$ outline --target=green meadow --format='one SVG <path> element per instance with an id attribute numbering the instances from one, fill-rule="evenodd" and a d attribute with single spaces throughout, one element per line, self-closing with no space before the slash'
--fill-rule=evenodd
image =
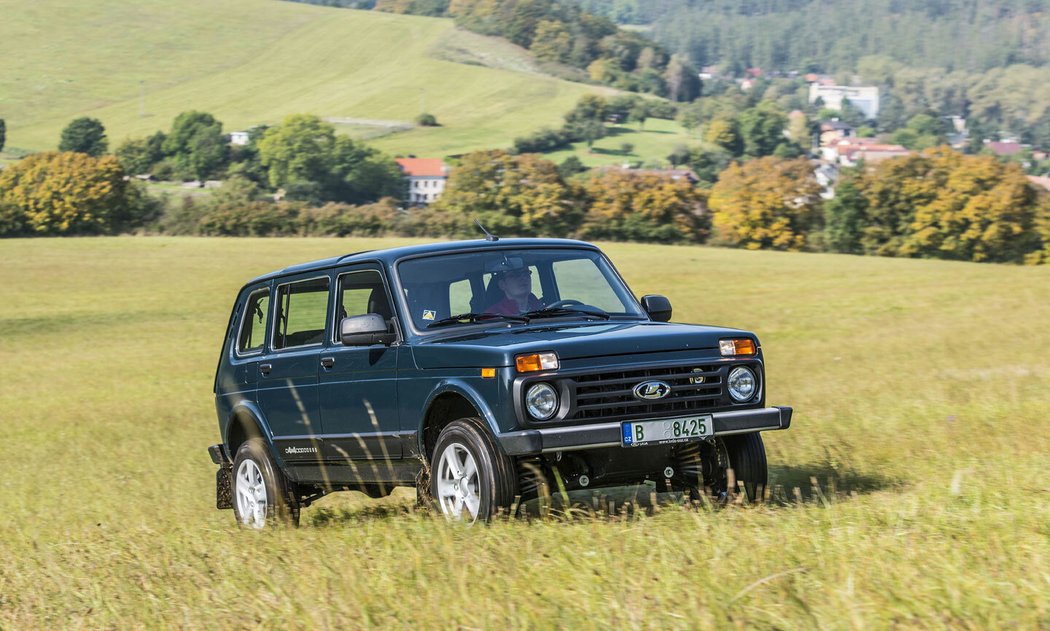
<path id="1" fill-rule="evenodd" d="M 340 127 L 392 153 L 440 156 L 509 145 L 514 138 L 544 126 L 556 126 L 583 93 L 612 91 L 561 80 L 539 73 L 525 52 L 501 40 L 458 31 L 450 20 L 321 7 L 277 0 L 186 0 L 176 3 L 153 0 L 43 0 L 32 2 L 0 0 L 0 37 L 5 55 L 0 68 L 0 118 L 7 119 L 6 155 L 56 148 L 62 128 L 79 115 L 98 118 L 106 126 L 112 147 L 127 138 L 169 129 L 174 116 L 187 109 L 207 110 L 224 122 L 227 132 L 261 124 L 275 124 L 288 114 L 305 112 L 340 121 Z M 393 132 L 390 128 L 411 123 L 423 108 L 436 116 L 442 127 Z"/>
<path id="2" fill-rule="evenodd" d="M 0 423 L 4 436 L 0 463 L 0 629 L 65 628 L 468 628 L 695 629 L 1050 628 L 1050 483 L 1045 476 L 1050 445 L 1050 268 L 607 243 L 606 249 L 635 292 L 669 295 L 678 321 L 736 326 L 758 331 L 768 362 L 769 402 L 796 407 L 791 430 L 764 434 L 775 492 L 765 504 L 613 510 L 463 528 L 415 508 L 411 491 L 402 488 L 384 501 L 337 493 L 304 510 L 301 528 L 246 532 L 235 527 L 231 512 L 214 510 L 214 470 L 205 449 L 218 439 L 210 384 L 234 293 L 247 278 L 294 262 L 391 245 L 405 240 L 122 238 L 0 240 Z"/>

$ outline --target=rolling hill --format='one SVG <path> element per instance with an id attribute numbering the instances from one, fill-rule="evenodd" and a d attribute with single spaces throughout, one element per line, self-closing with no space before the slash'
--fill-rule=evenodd
<path id="1" fill-rule="evenodd" d="M 609 90 L 559 80 L 537 72 L 524 52 L 503 41 L 458 31 L 449 20 L 330 8 L 269 0 L 186 0 L 175 4 L 158 0 L 38 1 L 0 0 L 0 41 L 4 42 L 5 58 L 0 67 L 0 118 L 6 118 L 8 154 L 55 148 L 62 128 L 75 116 L 93 116 L 104 122 L 112 147 L 124 139 L 168 129 L 175 114 L 191 108 L 212 112 L 231 130 L 277 122 L 289 113 L 308 112 L 338 121 L 343 130 L 390 152 L 442 155 L 508 145 L 513 138 L 545 125 L 556 125 L 582 94 Z M 410 123 L 425 107 L 443 126 L 394 132 L 398 125 Z"/>

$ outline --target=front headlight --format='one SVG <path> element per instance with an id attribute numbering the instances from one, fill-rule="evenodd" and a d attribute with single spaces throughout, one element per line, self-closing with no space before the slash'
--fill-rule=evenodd
<path id="1" fill-rule="evenodd" d="M 757 389 L 757 380 L 755 374 L 750 368 L 739 366 L 732 369 L 729 374 L 727 383 L 729 392 L 732 398 L 738 402 L 745 402 L 753 397 Z"/>
<path id="2" fill-rule="evenodd" d="M 526 408 L 530 415 L 538 420 L 546 420 L 552 417 L 557 409 L 558 400 L 556 391 L 552 386 L 546 383 L 539 383 L 530 387 L 526 394 L 525 400 Z"/>

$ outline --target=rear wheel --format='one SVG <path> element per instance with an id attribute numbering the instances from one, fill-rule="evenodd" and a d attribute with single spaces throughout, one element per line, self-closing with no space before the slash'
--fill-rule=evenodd
<path id="1" fill-rule="evenodd" d="M 241 445 L 236 454 L 233 466 L 233 504 L 235 516 L 239 525 L 246 528 L 263 529 L 267 524 L 282 523 L 297 527 L 299 520 L 299 508 L 291 501 L 290 484 L 282 473 L 276 466 L 264 442 L 259 438 L 252 438 Z"/>
<path id="2" fill-rule="evenodd" d="M 500 511 L 509 508 L 515 496 L 516 476 L 512 460 L 501 452 L 478 418 L 465 418 L 450 423 L 440 432 L 431 456 L 430 477 L 430 493 L 441 512 L 448 519 L 472 523 L 478 520 L 488 521 Z"/>

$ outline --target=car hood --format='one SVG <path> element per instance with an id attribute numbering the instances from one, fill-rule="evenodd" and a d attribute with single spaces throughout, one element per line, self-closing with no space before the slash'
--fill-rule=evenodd
<path id="1" fill-rule="evenodd" d="M 416 365 L 421 369 L 448 367 L 513 366 L 515 355 L 530 352 L 555 351 L 562 361 L 598 357 L 682 351 L 709 351 L 711 355 L 718 356 L 718 340 L 727 337 L 749 337 L 757 341 L 753 334 L 737 329 L 696 325 L 648 322 L 609 322 L 560 324 L 554 323 L 492 327 L 462 335 L 448 336 L 425 340 L 413 347 Z"/>

